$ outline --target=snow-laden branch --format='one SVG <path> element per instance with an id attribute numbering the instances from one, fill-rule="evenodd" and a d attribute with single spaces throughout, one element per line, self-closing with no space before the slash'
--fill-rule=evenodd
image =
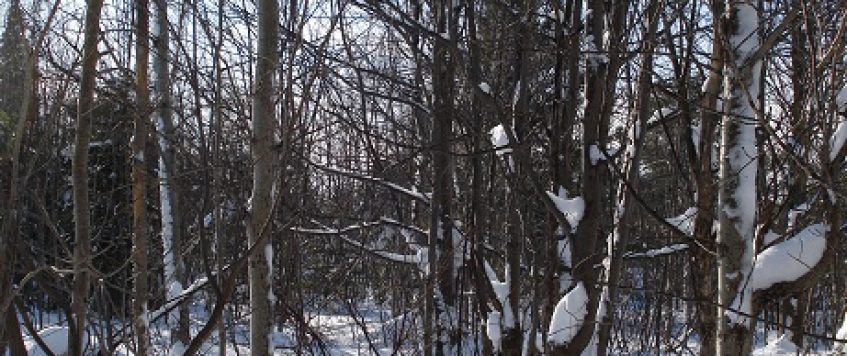
<path id="1" fill-rule="evenodd" d="M 829 230 L 829 226 L 822 224 L 814 224 L 807 227 L 789 239 L 768 248 L 757 255 L 750 278 L 748 286 L 753 292 L 766 289 L 778 283 L 792 282 L 800 278 L 812 269 L 822 259 L 826 245 L 826 234 Z"/>
<path id="2" fill-rule="evenodd" d="M 693 236 L 696 217 L 697 217 L 698 209 L 697 207 L 689 207 L 685 212 L 678 216 L 665 219 L 668 223 L 676 227 L 680 231 L 689 237 Z"/>
<path id="3" fill-rule="evenodd" d="M 795 282 L 812 270 L 823 258 L 826 247 L 826 234 L 829 230 L 829 226 L 822 224 L 813 224 L 799 232 L 791 238 L 767 248 L 756 256 L 749 277 L 742 283 L 745 293 L 738 294 L 727 312 L 730 320 L 736 323 L 746 323 L 750 317 L 742 313 L 735 313 L 735 309 L 749 314 L 752 309 L 752 301 L 750 297 L 754 292 L 765 290 L 777 284 Z"/>
<path id="4" fill-rule="evenodd" d="M 179 294 L 169 298 L 167 302 L 157 309 L 149 314 L 149 320 L 154 321 L 158 319 L 186 299 L 192 294 L 204 286 L 208 283 L 208 277 L 201 277 L 196 280 Z"/>
<path id="5" fill-rule="evenodd" d="M 625 258 L 652 258 L 672 254 L 676 252 L 687 250 L 689 246 L 683 243 L 677 243 L 679 244 L 674 244 L 655 249 L 653 249 L 643 252 L 629 252 L 624 255 Z"/>
<path id="6" fill-rule="evenodd" d="M 430 200 L 429 196 L 412 188 L 413 189 L 406 188 L 395 183 L 376 177 L 370 176 L 336 167 L 325 166 L 308 160 L 305 160 L 311 165 L 320 170 L 363 181 L 371 182 L 380 185 L 424 203 L 429 204 Z"/>
<path id="7" fill-rule="evenodd" d="M 495 153 L 498 155 L 508 154 L 513 152 L 512 148 L 509 147 L 510 143 L 507 134 L 503 125 L 502 124 L 496 126 L 489 130 L 490 139 L 492 144 L 496 150 Z"/>
<path id="8" fill-rule="evenodd" d="M 417 232 L 425 235 L 425 232 L 416 227 L 410 227 L 392 219 L 382 218 L 380 220 L 352 225 L 340 228 L 328 228 L 330 227 L 316 228 L 292 227 L 288 229 L 289 231 L 303 234 L 323 236 L 338 236 L 344 243 L 360 249 L 382 259 L 393 262 L 413 264 L 419 265 L 425 261 L 426 250 L 420 249 L 414 254 L 401 254 L 370 247 L 346 236 L 346 234 L 368 228 L 385 225 L 399 226 L 399 228 Z"/>
<path id="9" fill-rule="evenodd" d="M 847 141 L 847 121 L 843 121 L 838 124 L 836 131 L 830 141 L 830 145 L 829 160 L 831 162 L 835 160 L 843 147 L 845 142 Z M 847 98 L 844 99 L 847 101 Z"/>

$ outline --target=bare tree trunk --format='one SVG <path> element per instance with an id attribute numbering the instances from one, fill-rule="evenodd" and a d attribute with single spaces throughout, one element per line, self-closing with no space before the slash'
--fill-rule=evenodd
<path id="1" fill-rule="evenodd" d="M 88 150 L 90 141 L 92 116 L 98 54 L 97 48 L 100 18 L 103 0 L 88 0 L 87 5 L 85 22 L 81 78 L 77 111 L 77 119 L 75 145 L 72 161 L 72 175 L 75 229 L 75 240 L 73 262 L 72 308 L 74 316 L 69 342 L 73 355 L 82 355 L 84 344 L 86 313 L 89 294 L 91 253 L 90 210 L 87 165 L 88 167 Z"/>
<path id="2" fill-rule="evenodd" d="M 699 354 L 703 356 L 711 356 L 715 354 L 717 326 L 717 313 L 713 302 L 716 298 L 715 258 L 713 254 L 715 243 L 714 231 L 715 183 L 712 165 L 714 134 L 721 117 L 717 109 L 717 100 L 720 94 L 724 62 L 724 42 L 717 40 L 712 42 L 712 55 L 709 65 L 707 78 L 702 88 L 700 103 L 700 133 L 698 141 L 693 142 L 688 151 L 691 178 L 696 187 L 697 212 L 694 222 L 693 238 L 698 248 L 689 249 L 692 287 L 697 304 L 697 317 L 696 327 L 701 341 Z M 686 100 L 679 101 L 681 111 L 691 124 L 692 109 Z M 713 18 L 713 38 L 723 38 L 720 22 L 720 18 Z M 687 78 L 686 73 L 691 68 L 685 68 L 686 72 L 681 71 L 682 78 Z M 717 12 L 720 7 L 713 3 L 712 11 Z"/>
<path id="3" fill-rule="evenodd" d="M 431 137 L 432 149 L 433 194 L 430 227 L 430 256 L 436 257 L 435 264 L 429 266 L 436 279 L 434 300 L 435 336 L 435 355 L 450 355 L 457 351 L 456 347 L 460 340 L 455 303 L 457 294 L 456 285 L 455 248 L 461 246 L 454 246 L 453 225 L 451 214 L 451 205 L 453 197 L 453 168 L 450 152 L 454 111 L 453 103 L 454 85 L 454 55 L 453 50 L 455 29 L 451 20 L 455 10 L 447 0 L 441 0 L 436 3 L 434 9 L 437 32 L 448 34 L 447 38 L 436 38 L 433 57 L 433 116 Z"/>
<path id="4" fill-rule="evenodd" d="M 484 169 L 481 155 L 472 155 L 471 160 L 472 173 L 471 184 L 471 253 L 474 263 L 472 276 L 477 293 L 475 302 L 482 321 L 478 326 L 479 334 L 485 335 L 487 331 L 487 315 L 490 311 L 488 304 L 488 295 L 483 290 L 482 285 L 488 283 L 481 261 L 483 257 L 484 247 L 484 235 L 483 230 L 486 225 L 482 193 L 484 189 L 483 180 Z M 486 136 L 482 100 L 482 90 L 479 86 L 481 79 L 480 56 L 480 46 L 477 36 L 476 8 L 471 0 L 465 10 L 467 19 L 466 24 L 468 36 L 468 79 L 472 85 L 468 89 L 471 99 L 472 129 L 473 127 L 472 151 L 476 152 L 482 149 Z M 482 337 L 482 354 L 493 354 L 493 346 L 490 337 Z"/>
<path id="5" fill-rule="evenodd" d="M 250 217 L 247 230 L 249 246 L 262 241 L 261 233 L 268 233 L 268 229 L 262 229 L 271 212 L 272 199 L 271 190 L 275 180 L 275 164 L 276 158 L 273 139 L 276 125 L 274 96 L 274 80 L 279 60 L 278 48 L 279 42 L 279 5 L 277 0 L 259 0 L 257 4 L 258 19 L 258 53 L 252 113 L 252 136 L 253 186 L 251 198 Z M 264 249 L 257 249 L 256 253 L 250 254 L 248 269 L 250 292 L 251 320 L 250 325 L 250 345 L 253 354 L 259 356 L 272 354 L 269 335 L 271 331 L 271 301 L 273 297 L 270 292 L 271 279 L 268 260 L 273 256 L 269 240 Z"/>
<path id="6" fill-rule="evenodd" d="M 629 228 L 633 214 L 633 207 L 629 206 L 635 194 L 631 191 L 640 189 L 639 178 L 642 140 L 647 121 L 651 111 L 650 98 L 653 76 L 653 51 L 655 47 L 655 34 L 658 26 L 660 5 L 661 0 L 651 0 L 648 5 L 646 13 L 646 24 L 644 30 L 641 63 L 637 80 L 637 85 L 635 117 L 630 120 L 627 147 L 624 158 L 622 180 L 618 186 L 618 202 L 614 218 L 614 230 L 608 241 L 607 251 L 610 262 L 606 274 L 600 302 L 602 303 L 598 316 L 599 324 L 597 354 L 602 356 L 607 354 L 618 292 L 617 288 L 624 262 L 623 255 L 629 242 Z"/>
<path id="7" fill-rule="evenodd" d="M 223 25 L 224 9 L 224 0 L 217 0 L 217 7 L 218 13 L 217 22 L 218 36 L 214 51 L 214 72 L 215 77 L 213 119 L 212 149 L 213 155 L 213 166 L 218 167 L 222 161 L 221 155 L 223 116 L 222 92 L 223 74 L 221 59 L 224 31 Z M 223 230 L 224 226 L 222 208 L 224 203 L 223 194 L 223 175 L 219 169 L 213 169 L 213 209 L 215 257 L 215 263 L 218 273 L 216 277 L 218 286 L 223 286 L 224 280 L 223 273 L 225 262 L 226 243 Z M 218 336 L 219 356 L 226 356 L 226 311 L 224 310 L 217 326 Z M 224 297 L 220 292 L 217 297 L 222 299 Z"/>
<path id="8" fill-rule="evenodd" d="M 12 303 L 15 294 L 13 286 L 15 272 L 14 267 L 18 258 L 19 244 L 19 232 L 18 219 L 20 162 L 24 136 L 30 123 L 34 120 L 36 113 L 35 93 L 38 76 L 36 63 L 37 52 L 17 52 L 25 48 L 24 25 L 20 1 L 13 1 L 9 10 L 6 32 L 20 31 L 22 37 L 3 43 L 3 50 L 15 51 L 8 56 L 24 56 L 25 68 L 4 68 L 8 70 L 24 70 L 24 83 L 19 83 L 22 96 L 19 109 L 13 135 L 7 147 L 0 146 L 0 198 L 0 256 L 0 306 L 0 315 L 7 315 L 0 323 L 0 355 L 5 354 L 7 346 L 13 355 L 23 347 L 22 336 L 17 326 L 18 322 Z M 12 93 L 2 93 L 6 95 L 15 95 Z M 8 39 L 4 33 L 4 42 Z M 12 80 L 11 76 L 5 80 Z M 9 64 L 15 63 L 10 60 Z"/>
<path id="9" fill-rule="evenodd" d="M 730 58 L 726 62 L 724 87 L 725 113 L 721 134 L 719 201 L 720 220 L 717 243 L 718 263 L 718 302 L 720 306 L 717 345 L 717 355 L 745 355 L 751 352 L 752 333 L 750 329 L 750 318 L 737 314 L 736 310 L 749 315 L 753 313 L 753 292 L 745 283 L 752 271 L 756 214 L 756 177 L 758 149 L 755 136 L 758 115 L 751 103 L 758 97 L 760 83 L 757 77 L 760 71 L 761 62 L 747 63 L 760 44 L 758 32 L 759 14 L 752 3 L 732 0 L 726 7 L 728 26 L 732 32 L 727 34 Z"/>
<path id="10" fill-rule="evenodd" d="M 572 338 L 564 344 L 550 345 L 552 355 L 567 355 L 583 353 L 589 346 L 593 339 L 600 294 L 596 287 L 597 275 L 594 266 L 600 262 L 597 251 L 597 241 L 601 239 L 601 224 L 604 220 L 604 194 L 607 187 L 608 173 L 604 169 L 603 165 L 592 152 L 605 149 L 608 138 L 609 120 L 613 96 L 611 91 L 615 85 L 618 66 L 616 43 L 620 34 L 624 12 L 628 6 L 628 2 L 613 2 L 608 9 L 605 1 L 593 0 L 588 3 L 588 10 L 591 15 L 585 22 L 586 34 L 592 37 L 591 45 L 602 54 L 585 55 L 585 104 L 583 114 L 582 171 L 582 186 L 581 195 L 585 203 L 584 215 L 571 241 L 573 280 L 584 288 L 587 298 L 585 306 L 586 314 Z M 603 37 L 609 38 L 608 43 L 604 43 Z"/>
<path id="11" fill-rule="evenodd" d="M 4 48 L 10 50 L 17 46 L 26 52 L 10 54 L 24 56 L 23 81 L 21 87 L 22 98 L 20 102 L 19 113 L 9 147 L 0 147 L 0 200 L 0 213 L 0 286 L 0 315 L 7 314 L 5 322 L 0 321 L 0 355 L 5 354 L 7 346 L 12 355 L 22 354 L 26 352 L 16 313 L 12 312 L 12 305 L 15 294 L 12 285 L 15 273 L 14 268 L 19 253 L 18 230 L 18 214 L 20 161 L 24 142 L 23 138 L 31 123 L 37 119 L 37 84 L 40 78 L 38 67 L 38 56 L 46 35 L 49 30 L 60 2 L 56 1 L 52 7 L 42 30 L 31 47 L 27 48 L 25 41 L 23 19 L 19 1 L 14 1 L 11 6 L 6 31 L 20 31 L 21 38 L 3 44 Z"/>
<path id="12" fill-rule="evenodd" d="M 167 300 L 175 299 L 182 291 L 186 280 L 182 252 L 182 232 L 179 216 L 180 206 L 179 191 L 174 183 L 177 176 L 175 155 L 172 143 L 175 133 L 171 110 L 171 86 L 169 66 L 169 39 L 168 28 L 169 24 L 167 2 L 163 0 L 154 0 L 156 11 L 153 43 L 154 43 L 153 67 L 155 98 L 154 116 L 160 152 L 158 176 L 159 180 L 160 210 L 162 226 L 163 260 L 166 294 Z M 187 303 L 180 303 L 179 308 L 168 317 L 168 321 L 172 326 L 172 342 L 186 344 L 189 340 Z"/>
<path id="13" fill-rule="evenodd" d="M 147 279 L 148 275 L 148 261 L 147 251 L 149 226 L 147 220 L 146 208 L 147 202 L 147 166 L 145 156 L 145 151 L 149 127 L 149 81 L 148 74 L 149 52 L 149 5 L 148 0 L 135 0 L 137 35 L 135 64 L 136 78 L 135 86 L 136 92 L 136 105 L 134 119 L 134 129 L 132 145 L 132 155 L 133 241 L 132 253 L 133 269 L 133 300 L 132 304 L 133 324 L 136 340 L 136 355 L 146 355 L 150 346 L 148 318 L 147 313 L 148 287 Z"/>
<path id="14" fill-rule="evenodd" d="M 579 52 L 580 40 L 579 36 L 566 36 L 582 26 L 582 0 L 569 0 L 564 8 L 556 8 L 556 12 L 563 15 L 557 18 L 568 19 L 568 26 L 558 25 L 556 36 L 558 50 L 557 52 L 555 94 L 558 100 L 552 126 L 554 136 L 551 140 L 552 147 L 551 152 L 553 163 L 553 192 L 557 193 L 560 187 L 573 194 L 573 158 L 577 157 L 573 137 L 574 124 L 576 117 L 580 90 L 579 61 Z M 564 266 L 562 249 L 570 243 L 569 238 L 571 234 L 558 224 L 554 217 L 551 237 L 548 242 L 545 271 L 545 300 L 542 312 L 542 325 L 549 325 L 553 311 L 561 296 L 571 279 L 569 270 L 571 266 Z M 543 333 L 542 338 L 547 346 L 547 334 Z"/>

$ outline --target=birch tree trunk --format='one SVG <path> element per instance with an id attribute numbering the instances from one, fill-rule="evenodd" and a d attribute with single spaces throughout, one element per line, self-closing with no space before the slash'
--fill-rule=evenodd
<path id="1" fill-rule="evenodd" d="M 717 242 L 718 264 L 718 302 L 720 306 L 720 320 L 718 326 L 717 355 L 745 355 L 751 352 L 752 334 L 750 328 L 750 318 L 735 311 L 749 315 L 753 313 L 752 290 L 743 283 L 750 277 L 754 253 L 754 233 L 756 217 L 756 177 L 758 148 L 756 144 L 755 132 L 757 124 L 757 113 L 752 103 L 758 96 L 760 82 L 758 78 L 761 62 L 747 63 L 760 44 L 758 32 L 759 17 L 753 4 L 748 1 L 732 1 L 726 6 L 727 36 L 729 57 L 726 62 L 724 86 L 725 113 L 721 134 L 719 198 L 718 202 L 720 218 Z"/>
<path id="2" fill-rule="evenodd" d="M 77 118 L 75 144 L 72 160 L 73 209 L 75 227 L 75 240 L 73 262 L 72 310 L 74 315 L 69 342 L 73 355 L 83 355 L 86 313 L 89 294 L 90 275 L 89 268 L 91 260 L 90 209 L 87 168 L 88 164 L 88 151 L 90 140 L 95 81 L 98 57 L 99 25 L 103 0 L 88 0 L 86 8 L 81 77 L 77 110 Z"/>
<path id="3" fill-rule="evenodd" d="M 271 189 L 275 179 L 274 169 L 276 157 L 273 142 L 276 123 L 274 99 L 274 80 L 279 60 L 278 54 L 279 32 L 279 5 L 277 0 L 259 0 L 257 4 L 258 20 L 257 60 L 252 113 L 252 136 L 253 184 L 247 231 L 249 246 L 259 243 L 262 239 L 261 233 L 268 233 L 269 229 L 262 229 L 270 217 L 272 201 Z M 249 278 L 251 314 L 250 331 L 250 344 L 253 355 L 272 355 L 270 335 L 271 330 L 271 301 L 273 297 L 270 291 L 269 259 L 272 254 L 270 240 L 264 249 L 258 249 L 249 256 L 248 274 Z"/>

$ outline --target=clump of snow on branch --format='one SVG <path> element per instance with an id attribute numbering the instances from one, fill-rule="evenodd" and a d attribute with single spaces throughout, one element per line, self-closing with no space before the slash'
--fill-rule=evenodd
<path id="1" fill-rule="evenodd" d="M 695 151 L 696 156 L 700 156 L 699 148 L 699 144 L 701 132 L 701 127 L 699 123 L 696 123 L 691 125 L 691 139 L 692 145 Z"/>
<path id="2" fill-rule="evenodd" d="M 264 247 L 264 253 L 266 261 L 267 266 L 270 271 L 274 271 L 273 258 L 273 249 L 272 245 L 269 241 Z M 276 298 L 273 292 L 272 282 L 274 279 L 270 273 L 274 273 L 269 271 L 268 282 L 268 288 L 267 299 L 272 303 L 276 301 Z"/>
<path id="3" fill-rule="evenodd" d="M 678 216 L 665 219 L 668 223 L 674 226 L 686 235 L 689 236 L 693 236 L 694 230 L 695 221 L 698 211 L 698 207 L 689 207 L 685 212 Z"/>
<path id="4" fill-rule="evenodd" d="M 597 165 L 598 162 L 605 159 L 605 157 L 596 144 L 592 144 L 590 147 L 589 152 L 589 156 L 591 163 L 592 166 Z"/>
<path id="5" fill-rule="evenodd" d="M 575 230 L 584 215 L 585 203 L 581 197 L 577 197 L 572 199 L 568 199 L 566 192 L 561 188 L 558 195 L 548 191 L 547 195 L 553 202 L 557 208 L 565 217 L 572 230 Z"/>
<path id="6" fill-rule="evenodd" d="M 749 314 L 751 313 L 751 297 L 753 292 L 766 289 L 776 284 L 795 281 L 802 277 L 822 259 L 826 244 L 825 233 L 830 230 L 826 224 L 814 224 L 807 227 L 789 239 L 768 248 L 757 255 L 753 264 L 751 273 L 746 283 L 745 293 L 739 293 L 727 313 L 731 321 L 738 323 L 748 323 L 748 316 L 733 312 L 736 310 Z"/>
<path id="7" fill-rule="evenodd" d="M 501 348 L 502 331 L 500 325 L 501 313 L 496 311 L 492 311 L 488 313 L 486 325 L 487 327 L 486 332 L 488 336 L 492 343 L 495 352 L 500 352 Z"/>
<path id="8" fill-rule="evenodd" d="M 496 149 L 496 154 L 499 155 L 507 154 L 512 152 L 512 149 L 507 147 L 509 145 L 509 141 L 508 136 L 502 124 L 494 127 L 489 131 L 490 137 L 492 144 Z"/>
<path id="9" fill-rule="evenodd" d="M 826 245 L 825 235 L 829 227 L 823 224 L 814 224 L 804 229 L 791 238 L 768 248 L 757 255 L 750 280 L 750 286 L 754 291 L 768 288 L 777 283 L 794 281 L 800 278 L 819 262 L 823 255 Z"/>
<path id="10" fill-rule="evenodd" d="M 598 162 L 603 161 L 617 154 L 620 149 L 620 143 L 613 141 L 608 144 L 605 151 L 601 150 L 597 144 L 592 144 L 589 148 L 589 158 L 592 165 L 597 165 Z"/>
<path id="11" fill-rule="evenodd" d="M 580 282 L 558 302 L 553 313 L 548 331 L 548 341 L 553 344 L 562 345 L 569 343 L 577 333 L 587 313 L 587 306 L 588 298 L 586 290 L 581 282 Z"/>
<path id="12" fill-rule="evenodd" d="M 593 35 L 588 35 L 583 38 L 581 44 L 581 52 L 585 54 L 585 57 L 588 64 L 592 69 L 596 69 L 599 64 L 608 63 L 609 59 L 608 55 L 602 49 L 598 48 L 595 43 L 595 39 Z"/>
<path id="13" fill-rule="evenodd" d="M 678 109 L 670 107 L 666 107 L 656 111 L 648 120 L 646 124 L 651 125 L 656 124 L 661 121 L 667 117 L 672 115 L 678 111 Z"/>
<path id="14" fill-rule="evenodd" d="M 494 270 L 489 263 L 484 262 L 484 269 L 496 298 L 502 308 L 502 312 L 492 311 L 487 315 L 487 325 L 486 332 L 494 347 L 499 349 L 503 329 L 511 329 L 515 327 L 515 314 L 509 302 L 510 284 L 511 279 L 507 267 L 504 281 L 501 282 Z"/>
<path id="15" fill-rule="evenodd" d="M 638 258 L 642 257 L 651 258 L 671 254 L 680 251 L 686 250 L 689 245 L 682 243 L 678 244 L 674 244 L 655 249 L 649 250 L 645 252 L 629 252 L 624 255 L 624 257 L 631 258 Z"/>
<path id="16" fill-rule="evenodd" d="M 844 144 L 847 139 L 847 121 L 843 121 L 838 124 L 836 131 L 830 141 L 830 147 L 829 160 L 834 161 L 838 154 L 841 150 Z"/>
<path id="17" fill-rule="evenodd" d="M 847 340 L 847 312 L 842 316 L 843 318 L 842 324 L 836 333 L 835 338 L 841 340 Z M 841 342 L 835 342 L 834 346 L 834 350 L 833 354 L 840 354 L 844 351 L 845 347 L 845 343 Z"/>
<path id="18" fill-rule="evenodd" d="M 488 83 L 484 82 L 483 82 L 478 85 L 478 86 L 480 90 L 486 94 L 491 95 L 491 89 Z"/>
<path id="19" fill-rule="evenodd" d="M 847 86 L 843 87 L 838 93 L 836 97 L 836 105 L 838 110 L 841 111 L 847 108 Z"/>
<path id="20" fill-rule="evenodd" d="M 796 226 L 799 218 L 809 211 L 810 207 L 808 203 L 803 203 L 789 210 L 788 217 L 788 228 L 790 229 Z"/>

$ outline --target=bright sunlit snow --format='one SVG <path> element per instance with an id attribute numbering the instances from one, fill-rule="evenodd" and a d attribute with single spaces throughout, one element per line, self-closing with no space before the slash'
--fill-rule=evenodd
<path id="1" fill-rule="evenodd" d="M 581 281 L 557 303 L 551 319 L 549 330 L 548 340 L 552 343 L 562 345 L 571 341 L 576 334 L 584 319 L 587 313 L 586 305 L 588 300 L 586 291 Z"/>

